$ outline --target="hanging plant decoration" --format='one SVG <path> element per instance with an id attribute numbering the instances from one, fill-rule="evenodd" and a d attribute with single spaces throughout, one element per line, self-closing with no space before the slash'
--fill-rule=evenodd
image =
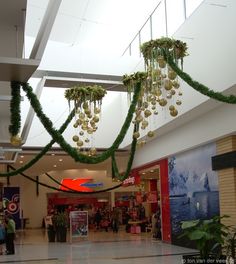
<path id="1" fill-rule="evenodd" d="M 130 98 L 135 88 L 135 83 L 139 81 L 142 85 L 141 92 L 135 111 L 136 115 L 133 121 L 134 124 L 138 124 L 141 130 L 147 130 L 153 123 L 152 117 L 159 114 L 159 108 L 168 108 L 169 112 L 172 117 L 176 117 L 178 114 L 177 106 L 183 104 L 179 97 L 183 95 L 180 89 L 180 83 L 177 75 L 175 71 L 169 67 L 164 58 L 163 53 L 163 49 L 168 51 L 171 56 L 177 64 L 181 63 L 183 66 L 183 57 L 187 55 L 187 48 L 186 44 L 178 40 L 174 40 L 169 38 L 160 38 L 162 39 L 152 40 L 143 44 L 141 47 L 145 62 L 145 66 L 146 72 L 139 72 L 129 75 L 123 75 L 123 82 L 127 89 Z M 153 129 L 146 132 L 147 137 L 151 138 L 155 135 Z M 141 134 L 138 129 L 132 136 L 137 139 L 141 137 Z M 145 145 L 146 140 L 139 140 L 137 145 L 141 146 Z"/>
<path id="2" fill-rule="evenodd" d="M 169 109 L 169 112 L 172 117 L 176 117 L 178 114 L 177 106 L 181 106 L 182 102 L 180 98 L 182 95 L 182 91 L 180 91 L 180 81 L 176 72 L 169 66 L 164 57 L 163 50 L 168 52 L 177 65 L 181 65 L 181 69 L 183 66 L 183 59 L 187 54 L 187 44 L 181 41 L 163 37 L 163 38 L 152 40 L 143 44 L 141 47 L 141 51 L 143 55 L 145 63 L 145 69 L 147 73 L 147 83 L 149 94 L 149 101 L 155 106 L 155 102 L 161 106 Z"/>
<path id="3" fill-rule="evenodd" d="M 83 155 L 95 156 L 97 152 L 96 148 L 92 147 L 93 142 L 92 135 L 96 132 L 100 118 L 102 100 L 106 93 L 106 90 L 100 86 L 95 85 L 93 86 L 75 86 L 65 91 L 65 97 L 68 101 L 70 106 L 71 101 L 73 101 L 75 110 L 76 111 L 75 118 L 75 122 L 73 125 L 76 130 L 76 134 L 71 139 L 76 143 L 78 151 L 82 151 Z M 90 150 L 87 153 L 85 150 L 85 148 Z"/>

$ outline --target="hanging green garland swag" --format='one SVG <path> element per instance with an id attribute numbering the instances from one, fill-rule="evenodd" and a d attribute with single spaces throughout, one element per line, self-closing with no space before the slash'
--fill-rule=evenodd
<path id="1" fill-rule="evenodd" d="M 10 111 L 11 115 L 10 120 L 11 122 L 9 126 L 9 131 L 11 135 L 11 144 L 17 146 L 21 144 L 21 139 L 19 135 L 21 126 L 21 112 L 20 105 L 21 99 L 20 90 L 21 86 L 19 82 L 11 82 L 11 92 Z"/>
<path id="2" fill-rule="evenodd" d="M 227 96 L 222 94 L 221 92 L 216 92 L 210 89 L 204 85 L 198 82 L 193 80 L 190 75 L 189 75 L 180 69 L 176 63 L 174 61 L 171 54 L 170 54 L 168 50 L 162 49 L 162 52 L 164 57 L 168 64 L 178 75 L 181 79 L 182 79 L 194 89 L 202 94 L 207 96 L 218 101 L 219 101 L 230 104 L 236 104 L 236 96 L 232 95 Z"/>
<path id="3" fill-rule="evenodd" d="M 77 162 L 92 164 L 96 164 L 101 162 L 105 160 L 110 157 L 116 151 L 123 140 L 127 132 L 132 120 L 133 115 L 139 96 L 141 88 L 141 83 L 137 82 L 135 91 L 134 92 L 133 99 L 128 112 L 127 116 L 121 129 L 116 139 L 111 147 L 101 154 L 94 157 L 91 157 L 78 153 L 76 149 L 72 147 L 66 142 L 61 134 L 57 130 L 53 128 L 53 124 L 52 123 L 47 116 L 43 113 L 42 108 L 39 101 L 36 96 L 33 92 L 31 87 L 27 84 L 23 84 L 22 87 L 34 110 L 44 127 L 52 137 L 62 148 L 65 151 Z"/>

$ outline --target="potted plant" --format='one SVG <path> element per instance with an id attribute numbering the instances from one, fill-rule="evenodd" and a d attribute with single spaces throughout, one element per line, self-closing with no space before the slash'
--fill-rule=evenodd
<path id="1" fill-rule="evenodd" d="M 226 257 L 221 255 L 221 250 L 224 243 L 224 239 L 227 234 L 227 227 L 219 221 L 224 217 L 216 216 L 208 220 L 204 220 L 198 219 L 200 220 L 186 221 L 182 222 L 182 226 L 183 234 L 179 237 L 187 237 L 191 241 L 195 242 L 195 247 L 199 250 L 199 254 L 191 255 L 183 255 L 183 263 L 199 263 L 198 260 L 202 263 L 218 263 L 219 259 L 225 259 Z"/>
<path id="2" fill-rule="evenodd" d="M 56 234 L 56 238 L 57 242 L 66 242 L 67 231 L 68 223 L 68 218 L 66 213 L 64 212 L 59 212 L 53 216 L 53 221 L 55 228 Z"/>
<path id="3" fill-rule="evenodd" d="M 226 255 L 227 261 L 227 263 L 235 263 L 236 257 L 236 227 L 234 227 L 230 226 L 229 228 L 228 226 L 228 231 L 226 236 L 225 237 L 223 249 Z"/>

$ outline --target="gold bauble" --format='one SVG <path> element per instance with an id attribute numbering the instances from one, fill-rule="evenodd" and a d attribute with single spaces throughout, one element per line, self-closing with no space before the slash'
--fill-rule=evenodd
<path id="1" fill-rule="evenodd" d="M 79 141 L 79 137 L 76 135 L 75 134 L 72 138 L 73 141 L 75 142 Z"/>
<path id="2" fill-rule="evenodd" d="M 86 143 L 89 143 L 90 141 L 87 137 L 85 140 Z"/>
<path id="3" fill-rule="evenodd" d="M 143 116 L 142 115 L 138 115 L 138 117 L 137 115 L 135 119 L 136 121 L 138 123 L 142 122 L 143 118 Z"/>
<path id="4" fill-rule="evenodd" d="M 137 139 L 138 138 L 140 137 L 140 133 L 138 131 L 133 133 L 133 138 Z"/>
<path id="5" fill-rule="evenodd" d="M 171 91 L 170 91 L 172 95 L 175 95 L 176 91 L 172 89 Z"/>
<path id="6" fill-rule="evenodd" d="M 170 112 L 171 111 L 175 110 L 175 106 L 174 105 L 170 105 L 169 108 Z"/>
<path id="7" fill-rule="evenodd" d="M 150 116 L 152 114 L 150 110 L 146 109 L 144 112 L 144 114 L 146 118 Z"/>
<path id="8" fill-rule="evenodd" d="M 78 126 L 82 125 L 83 121 L 83 119 L 79 119 L 75 122 L 79 125 Z"/>
<path id="9" fill-rule="evenodd" d="M 181 100 L 177 100 L 176 103 L 177 105 L 181 105 L 182 103 L 182 101 Z"/>
<path id="10" fill-rule="evenodd" d="M 79 116 L 80 119 L 84 119 L 85 118 L 85 114 L 84 113 L 80 113 Z"/>
<path id="11" fill-rule="evenodd" d="M 79 135 L 83 136 L 85 134 L 83 133 L 85 132 L 81 131 L 80 130 Z"/>
<path id="12" fill-rule="evenodd" d="M 81 125 L 82 130 L 87 130 L 88 128 L 88 126 L 83 124 L 82 127 Z"/>
<path id="13" fill-rule="evenodd" d="M 168 73 L 168 77 L 170 80 L 174 80 L 176 78 L 177 74 L 172 70 L 171 69 Z"/>
<path id="14" fill-rule="evenodd" d="M 92 134 L 93 132 L 93 128 L 89 127 L 87 130 L 88 135 L 89 134 Z"/>
<path id="15" fill-rule="evenodd" d="M 78 148 L 79 147 L 83 146 L 83 144 L 84 144 L 82 140 L 79 140 L 77 143 Z"/>
<path id="16" fill-rule="evenodd" d="M 99 118 L 96 114 L 93 118 L 93 120 L 95 123 L 99 122 Z"/>
<path id="17" fill-rule="evenodd" d="M 167 90 L 171 90 L 172 86 L 172 82 L 168 79 L 164 81 L 164 88 Z"/>
<path id="18" fill-rule="evenodd" d="M 143 101 L 143 106 L 144 108 L 148 108 L 149 104 L 149 103 L 145 101 L 144 103 Z"/>
<path id="19" fill-rule="evenodd" d="M 152 98 L 152 96 L 150 94 L 147 98 L 147 102 L 151 102 Z"/>
<path id="20" fill-rule="evenodd" d="M 146 141 L 144 140 L 140 140 L 142 141 L 138 141 L 137 143 L 139 147 L 143 147 L 146 143 Z"/>
<path id="21" fill-rule="evenodd" d="M 154 132 L 153 131 L 149 131 L 147 134 L 148 137 L 153 137 L 154 136 Z"/>
<path id="22" fill-rule="evenodd" d="M 88 108 L 87 107 L 84 111 L 84 112 L 86 115 L 90 115 L 91 114 L 91 110 Z"/>
<path id="23" fill-rule="evenodd" d="M 78 126 L 78 124 L 76 123 L 72 125 L 74 126 L 72 127 L 77 128 Z"/>
<path id="24" fill-rule="evenodd" d="M 173 109 L 175 110 L 170 111 L 170 115 L 174 117 L 178 115 L 178 113 L 177 109 Z"/>
<path id="25" fill-rule="evenodd" d="M 76 113 L 79 114 L 80 112 L 80 108 L 76 108 Z"/>
<path id="26" fill-rule="evenodd" d="M 152 105 L 156 105 L 156 100 L 154 99 L 156 98 L 152 99 L 151 103 Z"/>
<path id="27" fill-rule="evenodd" d="M 175 79 L 172 83 L 173 87 L 177 89 L 181 86 L 180 85 Z"/>
<path id="28" fill-rule="evenodd" d="M 162 91 L 160 89 L 156 89 L 155 91 L 155 95 L 158 96 L 162 95 Z"/>
<path id="29" fill-rule="evenodd" d="M 179 92 L 178 95 L 181 96 L 183 95 L 182 92 Z"/>
<path id="30" fill-rule="evenodd" d="M 16 136 L 12 136 L 10 140 L 10 143 L 14 146 L 18 146 L 22 144 L 22 140 L 20 136 L 18 135 L 14 135 Z"/>
<path id="31" fill-rule="evenodd" d="M 170 93 L 169 92 L 166 96 L 167 99 L 171 99 L 172 98 L 172 94 Z"/>
<path id="32" fill-rule="evenodd" d="M 97 132 L 96 131 L 98 127 L 94 126 L 96 127 L 93 127 L 93 132 Z"/>
<path id="33" fill-rule="evenodd" d="M 93 156 L 97 154 L 97 149 L 93 147 L 93 148 L 90 149 L 90 154 Z"/>
<path id="34" fill-rule="evenodd" d="M 92 118 L 92 114 L 91 113 L 86 116 L 90 119 Z"/>
<path id="35" fill-rule="evenodd" d="M 148 122 L 147 120 L 143 120 L 141 124 L 142 126 L 147 127 L 149 123 Z"/>
<path id="36" fill-rule="evenodd" d="M 163 107 L 164 106 L 167 104 L 167 100 L 163 98 L 161 100 L 160 98 L 159 105 Z"/>
<path id="37" fill-rule="evenodd" d="M 164 61 L 162 61 L 158 63 L 159 67 L 161 68 L 165 68 L 166 66 L 166 62 Z"/>
<path id="38" fill-rule="evenodd" d="M 145 126 L 141 126 L 141 129 L 144 130 L 147 128 Z"/>
<path id="39" fill-rule="evenodd" d="M 150 109 L 155 110 L 156 108 L 156 106 L 152 106 L 152 108 Z"/>
<path id="40" fill-rule="evenodd" d="M 97 107 L 95 107 L 94 112 L 95 114 L 99 114 L 101 111 L 101 109 Z"/>
<path id="41" fill-rule="evenodd" d="M 158 115 L 158 111 L 154 111 L 154 115 Z"/>

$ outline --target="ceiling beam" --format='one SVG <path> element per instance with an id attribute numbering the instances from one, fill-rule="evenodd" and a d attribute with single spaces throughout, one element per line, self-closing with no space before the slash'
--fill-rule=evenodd
<path id="1" fill-rule="evenodd" d="M 42 57 L 44 52 L 54 23 L 62 0 L 49 0 L 49 2 L 45 13 L 38 33 L 32 50 L 30 55 L 30 59 L 36 59 L 41 60 Z"/>

